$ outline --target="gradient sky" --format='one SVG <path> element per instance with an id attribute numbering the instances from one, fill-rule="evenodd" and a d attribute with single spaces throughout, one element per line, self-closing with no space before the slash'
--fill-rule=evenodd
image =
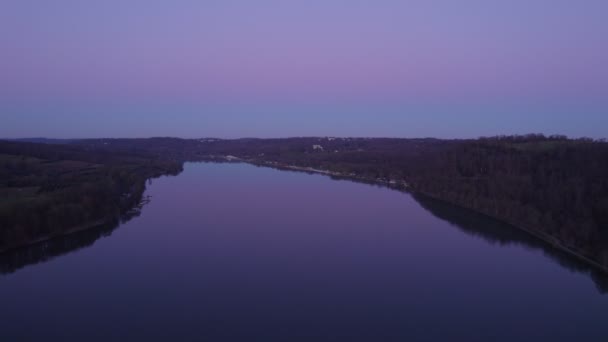
<path id="1" fill-rule="evenodd" d="M 134 137 L 157 136 L 276 137 L 297 135 L 474 137 L 484 135 L 538 132 L 608 138 L 608 0 L 365 0 L 253 0 L 166 0 L 2 0 L 0 10 L 0 137 Z"/>

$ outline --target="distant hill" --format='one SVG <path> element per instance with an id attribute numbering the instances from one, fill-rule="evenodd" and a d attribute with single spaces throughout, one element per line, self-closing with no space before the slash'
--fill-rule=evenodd
<path id="1" fill-rule="evenodd" d="M 72 142 L 76 140 L 77 139 L 61 139 L 41 138 L 20 138 L 16 139 L 0 139 L 1 140 L 20 142 L 40 143 L 43 144 L 67 144 Z"/>

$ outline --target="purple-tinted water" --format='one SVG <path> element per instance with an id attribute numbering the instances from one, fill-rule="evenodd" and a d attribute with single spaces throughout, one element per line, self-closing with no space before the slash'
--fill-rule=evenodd
<path id="1" fill-rule="evenodd" d="M 608 341 L 608 298 L 584 268 L 559 263 L 568 263 L 515 231 L 467 221 L 466 213 L 452 214 L 423 201 L 424 207 L 410 195 L 383 188 L 300 173 L 287 172 L 241 164 L 187 164 L 182 175 L 156 179 L 146 192 L 153 198 L 140 215 L 88 247 L 0 276 L 0 341 L 37 340 L 108 340 L 295 341 L 571 341 Z"/>

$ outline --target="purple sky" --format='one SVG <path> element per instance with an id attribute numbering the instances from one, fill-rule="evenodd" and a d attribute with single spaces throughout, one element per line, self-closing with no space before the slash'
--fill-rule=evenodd
<path id="1" fill-rule="evenodd" d="M 154 0 L 3 0 L 0 5 L 0 137 L 46 136 L 53 137 L 144 136 L 167 135 L 189 137 L 212 136 L 216 137 L 318 135 L 474 137 L 484 135 L 537 132 L 567 134 L 573 136 L 608 137 L 608 1 L 604 0 L 411 0 L 309 0 L 305 1 L 269 0 L 166 1 Z"/>

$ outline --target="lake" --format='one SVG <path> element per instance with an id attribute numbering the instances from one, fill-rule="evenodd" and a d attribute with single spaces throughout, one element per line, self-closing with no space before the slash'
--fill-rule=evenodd
<path id="1" fill-rule="evenodd" d="M 573 341 L 608 341 L 608 283 L 606 277 L 510 227 L 472 213 L 417 196 L 377 186 L 331 179 L 325 176 L 275 170 L 242 164 L 187 163 L 180 176 L 155 179 L 145 193 L 152 198 L 139 215 L 120 225 L 86 231 L 0 256 L 0 341 L 44 340 L 103 341 L 113 340 L 230 341 Z"/>

